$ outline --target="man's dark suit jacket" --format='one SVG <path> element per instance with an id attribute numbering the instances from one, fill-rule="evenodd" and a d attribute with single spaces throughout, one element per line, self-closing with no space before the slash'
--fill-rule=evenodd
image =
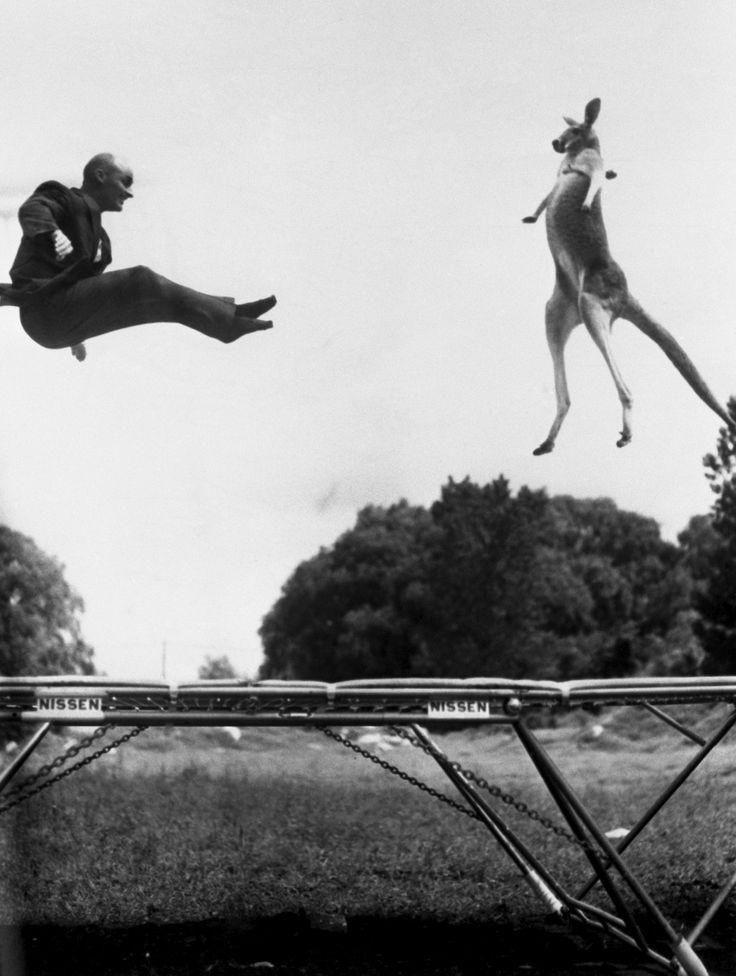
<path id="1" fill-rule="evenodd" d="M 44 296 L 49 296 L 65 286 L 81 279 L 102 273 L 112 260 L 110 241 L 101 224 L 99 211 L 79 189 L 70 189 L 55 181 L 49 181 L 40 185 L 22 205 L 18 214 L 23 236 L 10 273 L 12 285 L 0 285 L 0 304 L 24 305 L 27 301 Z M 61 262 L 57 260 L 51 235 L 58 229 L 64 232 L 72 244 L 73 252 Z M 101 259 L 95 262 L 99 247 Z"/>

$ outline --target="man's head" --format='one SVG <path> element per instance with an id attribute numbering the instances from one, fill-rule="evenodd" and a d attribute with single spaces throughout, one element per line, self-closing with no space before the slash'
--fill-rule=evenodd
<path id="1" fill-rule="evenodd" d="M 125 201 L 133 196 L 131 189 L 133 181 L 132 170 L 109 153 L 100 153 L 91 158 L 84 168 L 82 190 L 95 201 L 101 211 L 121 211 Z"/>

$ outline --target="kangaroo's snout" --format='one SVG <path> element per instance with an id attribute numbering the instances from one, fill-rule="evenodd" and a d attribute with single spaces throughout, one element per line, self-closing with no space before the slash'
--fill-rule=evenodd
<path id="1" fill-rule="evenodd" d="M 564 153 L 565 151 L 564 145 L 561 140 L 556 138 L 552 140 L 552 146 L 555 152 L 560 153 Z"/>

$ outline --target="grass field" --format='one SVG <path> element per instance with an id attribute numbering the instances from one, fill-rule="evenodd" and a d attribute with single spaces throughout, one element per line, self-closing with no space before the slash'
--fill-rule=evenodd
<path id="1" fill-rule="evenodd" d="M 0 923 L 34 928 L 80 926 L 108 930 L 145 926 L 245 926 L 280 918 L 298 927 L 338 933 L 377 923 L 446 927 L 489 926 L 509 932 L 540 923 L 542 908 L 489 835 L 476 823 L 310 729 L 250 729 L 236 742 L 222 730 L 149 730 L 115 752 L 4 815 L 0 823 L 0 856 L 4 868 L 0 902 Z M 687 926 L 703 912 L 716 886 L 733 872 L 736 853 L 734 797 L 736 745 L 725 742 L 627 853 L 627 859 L 670 916 Z M 629 825 L 693 752 L 693 746 L 652 718 L 632 720 L 632 710 L 622 709 L 610 716 L 601 739 L 585 743 L 578 721 L 539 730 L 540 737 L 606 829 Z M 524 752 L 508 730 L 474 729 L 437 736 L 450 756 L 561 823 Z M 572 889 L 586 874 L 580 851 L 506 806 L 500 810 L 541 858 Z M 429 758 L 408 745 L 376 754 L 456 799 L 453 789 Z M 733 899 L 722 911 L 715 930 L 722 939 L 736 916 Z M 61 750 L 60 738 L 48 737 L 35 766 Z M 700 717 L 701 728 L 714 727 L 721 711 Z"/>

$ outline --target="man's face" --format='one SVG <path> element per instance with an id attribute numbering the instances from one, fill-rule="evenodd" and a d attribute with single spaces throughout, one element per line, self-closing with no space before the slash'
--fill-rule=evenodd
<path id="1" fill-rule="evenodd" d="M 131 170 L 127 167 L 114 163 L 105 171 L 100 171 L 98 190 L 95 195 L 101 211 L 121 211 L 126 200 L 133 196 L 131 190 L 133 182 L 133 175 Z"/>

